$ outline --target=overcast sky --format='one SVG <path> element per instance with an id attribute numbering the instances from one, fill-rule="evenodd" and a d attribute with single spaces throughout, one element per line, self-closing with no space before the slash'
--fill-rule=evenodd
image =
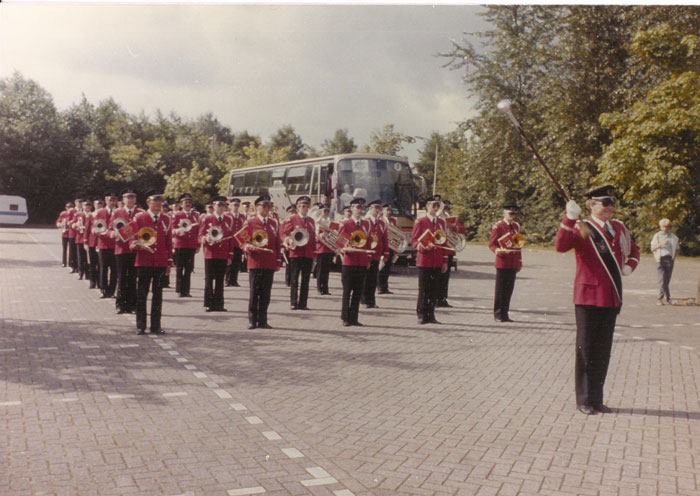
<path id="1" fill-rule="evenodd" d="M 16 72 L 35 80 L 51 93 L 60 111 L 79 101 L 83 92 L 93 105 L 110 96 L 130 113 L 173 112 L 190 119 L 210 111 L 235 133 L 245 129 L 266 139 L 280 127 L 290 123 L 306 143 L 317 148 L 339 128 L 347 128 L 357 144 L 367 143 L 370 132 L 392 122 L 399 132 L 428 137 L 431 131 L 447 132 L 472 112 L 459 73 L 442 67 L 446 60 L 435 55 L 450 49 L 450 39 L 463 39 L 464 33 L 485 29 L 480 6 L 339 6 L 143 5 L 37 4 L 1 3 L 0 8 L 0 78 Z M 411 159 L 417 159 L 416 146 L 405 150 Z"/>

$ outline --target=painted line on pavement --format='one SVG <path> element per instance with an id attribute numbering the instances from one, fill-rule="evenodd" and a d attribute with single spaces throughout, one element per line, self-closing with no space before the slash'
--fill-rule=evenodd
<path id="1" fill-rule="evenodd" d="M 260 486 L 255 486 L 257 487 L 253 487 L 237 489 L 228 490 L 227 492 L 228 496 L 242 496 L 256 494 L 261 494 L 267 492 L 264 488 Z"/>

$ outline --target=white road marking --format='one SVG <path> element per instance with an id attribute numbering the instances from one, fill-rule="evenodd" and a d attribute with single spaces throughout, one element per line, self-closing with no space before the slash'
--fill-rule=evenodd
<path id="1" fill-rule="evenodd" d="M 218 396 L 223 399 L 230 399 L 233 397 L 228 392 L 222 389 L 215 389 L 214 391 L 217 395 Z"/>
<path id="2" fill-rule="evenodd" d="M 133 398 L 136 396 L 132 394 L 110 394 L 112 395 L 107 395 L 107 398 L 110 399 L 128 399 Z"/>
<path id="3" fill-rule="evenodd" d="M 247 406 L 246 408 L 243 404 L 237 403 L 233 403 L 229 405 L 232 406 L 230 407 L 236 411 L 243 411 L 247 410 Z"/>
<path id="4" fill-rule="evenodd" d="M 300 481 L 303 486 L 309 487 L 323 485 L 338 483 L 336 479 L 332 477 L 322 478 L 308 480 L 304 480 Z"/>
<path id="5" fill-rule="evenodd" d="M 344 489 L 342 490 L 338 490 L 333 493 L 336 496 L 356 496 L 350 490 Z"/>
<path id="6" fill-rule="evenodd" d="M 205 378 L 209 377 L 205 373 L 197 371 L 198 372 L 193 372 L 193 375 L 197 378 Z"/>
<path id="7" fill-rule="evenodd" d="M 255 416 L 252 416 L 244 418 L 251 424 L 254 425 L 260 424 L 263 424 L 263 422 L 259 417 Z"/>
<path id="8" fill-rule="evenodd" d="M 168 351 L 168 354 L 172 356 L 179 356 L 179 352 L 172 350 L 174 351 Z"/>
<path id="9" fill-rule="evenodd" d="M 681 346 L 682 349 L 689 350 L 694 350 L 694 347 L 690 346 Z"/>
<path id="10" fill-rule="evenodd" d="M 135 348 L 140 346 L 139 344 L 131 343 L 127 344 L 123 344 L 117 345 L 121 348 Z"/>
<path id="11" fill-rule="evenodd" d="M 314 478 L 318 479 L 331 477 L 330 474 L 320 467 L 312 467 L 310 468 L 306 468 L 306 471 L 311 474 Z"/>
<path id="12" fill-rule="evenodd" d="M 242 496 L 254 494 L 259 494 L 267 492 L 263 487 L 258 486 L 254 487 L 228 490 L 227 493 L 230 496 Z"/>
<path id="13" fill-rule="evenodd" d="M 21 405 L 21 401 L 8 401 L 4 402 L 0 402 L 0 406 L 14 406 Z"/>
<path id="14" fill-rule="evenodd" d="M 295 448 L 285 448 L 281 450 L 284 454 L 290 458 L 301 458 L 305 456 L 300 452 L 300 451 Z"/>
<path id="15" fill-rule="evenodd" d="M 181 363 L 189 362 L 187 361 L 189 360 L 183 357 L 177 357 L 176 360 L 177 361 Z"/>
<path id="16" fill-rule="evenodd" d="M 208 381 L 209 382 L 205 382 L 205 385 L 210 388 L 218 388 L 219 386 L 218 384 L 214 382 Z"/>
<path id="17" fill-rule="evenodd" d="M 189 394 L 186 392 L 171 392 L 167 393 L 163 393 L 163 396 L 166 397 L 175 397 L 186 396 Z"/>
<path id="18" fill-rule="evenodd" d="M 188 370 L 195 370 L 198 368 L 194 365 L 190 364 L 183 366 Z"/>
<path id="19" fill-rule="evenodd" d="M 58 347 L 40 347 L 36 350 L 43 351 L 58 350 Z"/>
<path id="20" fill-rule="evenodd" d="M 262 433 L 268 440 L 273 441 L 280 440 L 282 439 L 280 435 L 277 432 L 273 431 L 266 431 Z"/>
<path id="21" fill-rule="evenodd" d="M 668 345 L 669 343 L 669 342 L 661 340 L 657 340 L 656 343 L 663 345 Z"/>
<path id="22" fill-rule="evenodd" d="M 0 349 L 0 352 L 14 352 L 17 350 L 14 348 L 7 348 L 3 349 Z"/>

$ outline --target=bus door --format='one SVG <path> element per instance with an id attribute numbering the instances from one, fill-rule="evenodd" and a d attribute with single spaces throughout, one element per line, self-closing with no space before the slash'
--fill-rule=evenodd
<path id="1" fill-rule="evenodd" d="M 328 195 L 332 197 L 332 179 L 333 164 L 315 164 L 312 177 L 312 192 L 311 194 L 314 199 L 314 202 L 321 202 L 324 195 Z"/>

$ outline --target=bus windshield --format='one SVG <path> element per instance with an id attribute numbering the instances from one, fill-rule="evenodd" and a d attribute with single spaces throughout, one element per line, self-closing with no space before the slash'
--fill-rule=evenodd
<path id="1" fill-rule="evenodd" d="M 380 159 L 343 159 L 338 162 L 337 171 L 337 194 L 339 210 L 348 205 L 354 197 L 364 197 L 367 203 L 378 200 L 385 204 L 390 203 L 393 207 L 395 214 L 402 216 L 412 216 L 412 208 L 414 201 L 414 185 L 411 171 L 408 163 L 394 160 Z"/>

